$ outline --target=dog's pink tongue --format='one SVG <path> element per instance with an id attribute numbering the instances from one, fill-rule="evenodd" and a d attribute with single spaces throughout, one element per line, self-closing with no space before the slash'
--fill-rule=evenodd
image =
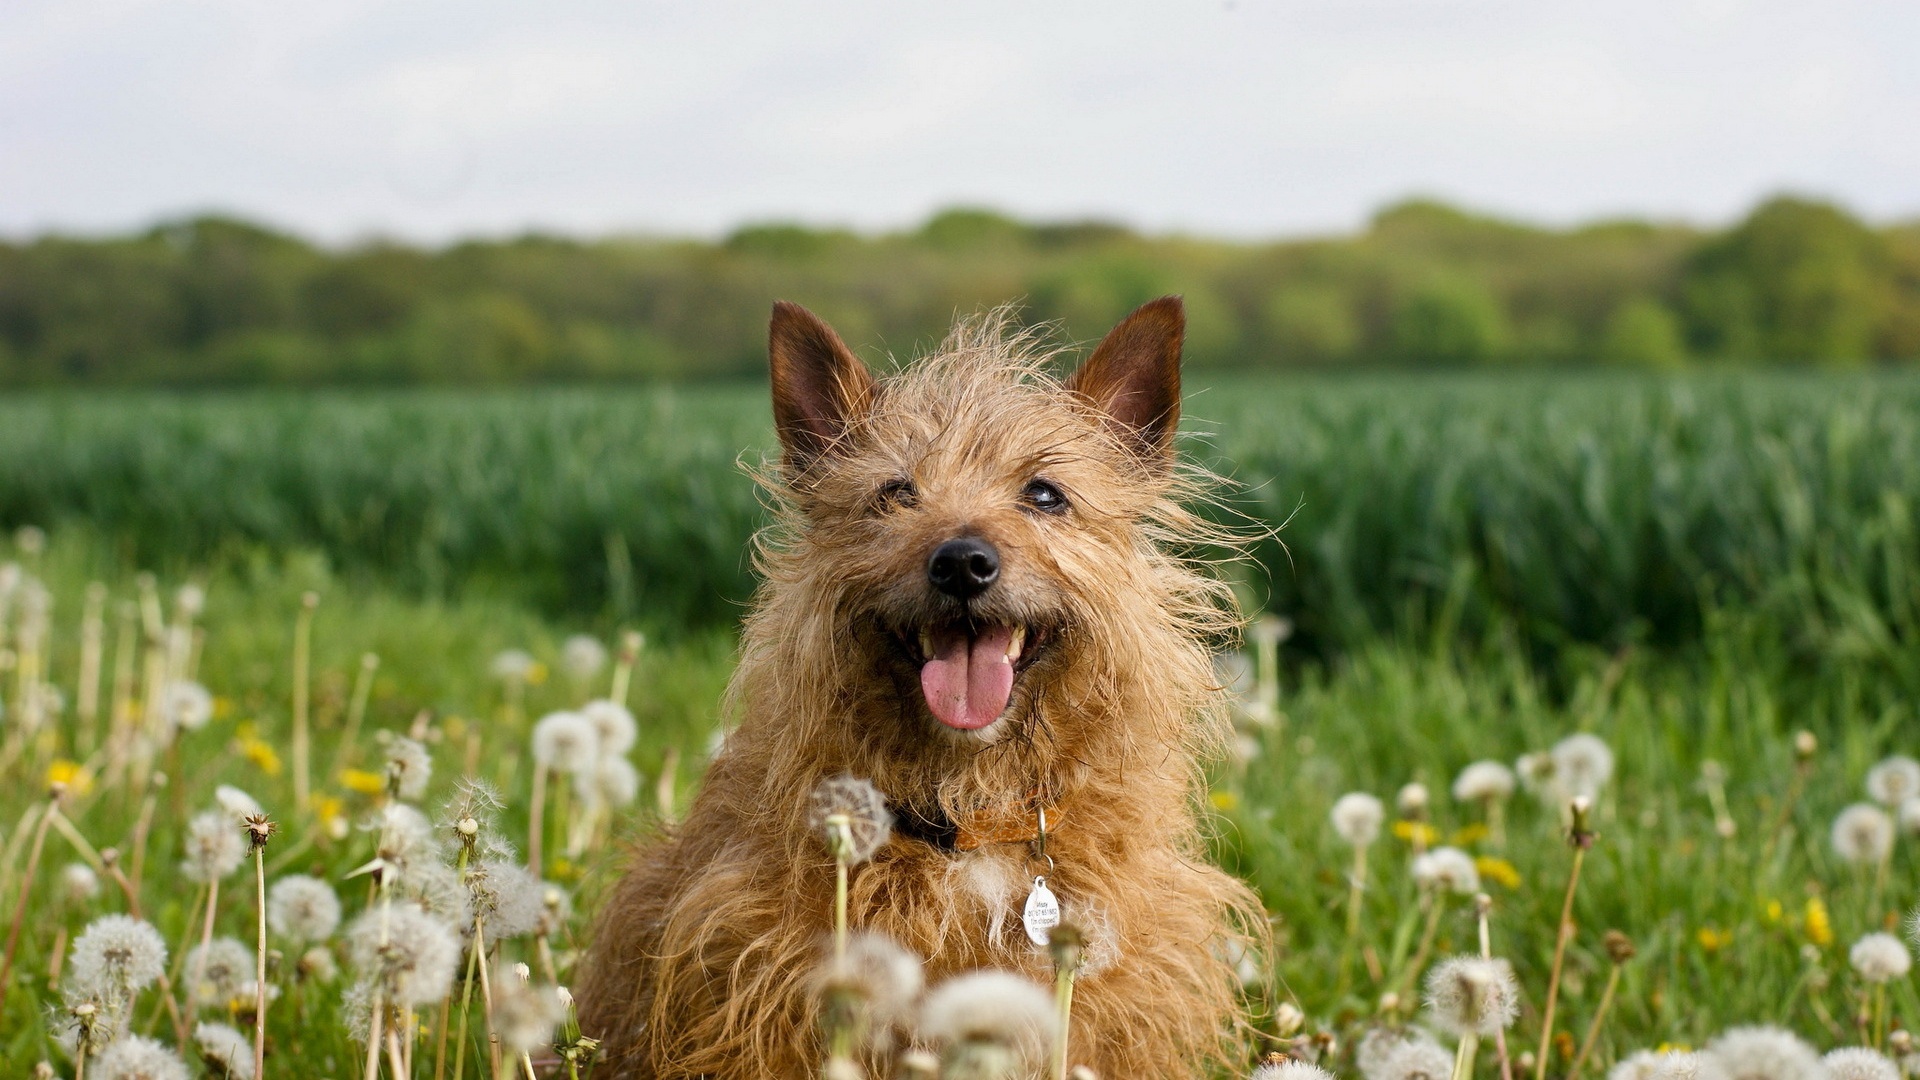
<path id="1" fill-rule="evenodd" d="M 1011 626 L 993 626 L 971 639 L 963 632 L 954 632 L 935 640 L 935 655 L 924 664 L 921 674 L 923 693 L 934 716 L 947 726 L 963 730 L 976 730 L 993 722 L 1006 712 L 1014 679 L 1013 666 L 1007 655 L 1012 635 Z"/>

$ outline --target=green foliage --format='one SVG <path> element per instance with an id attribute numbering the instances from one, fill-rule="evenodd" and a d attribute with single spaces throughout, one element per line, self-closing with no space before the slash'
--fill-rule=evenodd
<path id="1" fill-rule="evenodd" d="M 763 369 L 766 307 L 777 296 L 814 306 L 868 355 L 905 354 L 945 333 L 954 314 L 1024 298 L 1030 316 L 1095 336 L 1133 306 L 1165 292 L 1183 293 L 1190 309 L 1189 357 L 1198 367 L 1268 369 L 1296 366 L 1462 366 L 1497 360 L 1540 367 L 1614 360 L 1615 316 L 1637 300 L 1666 302 L 1682 315 L 1689 352 L 1722 360 L 1844 364 L 1920 357 L 1920 226 L 1872 230 L 1830 206 L 1778 198 L 1722 234 L 1625 221 L 1558 230 L 1510 222 L 1423 200 L 1388 207 L 1354 237 L 1252 244 L 1144 234 L 1104 221 L 1027 223 L 985 209 L 947 209 L 913 231 L 872 236 L 774 221 L 744 226 L 718 242 L 631 237 L 584 241 L 537 235 L 424 250 L 382 240 L 331 250 L 249 223 L 220 218 L 188 219 L 123 238 L 49 236 L 0 245 L 0 384 L 457 384 L 739 376 Z"/>
<path id="2" fill-rule="evenodd" d="M 1609 318 L 1601 345 L 1601 359 L 1612 365 L 1653 370 L 1673 370 L 1686 365 L 1686 352 L 1680 323 L 1673 313 L 1658 301 L 1640 297 L 1623 305 Z"/>

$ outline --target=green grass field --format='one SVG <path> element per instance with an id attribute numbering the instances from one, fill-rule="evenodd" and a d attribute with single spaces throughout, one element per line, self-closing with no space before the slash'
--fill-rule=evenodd
<path id="1" fill-rule="evenodd" d="M 1609 986 L 1608 929 L 1635 941 L 1581 1071 L 1592 1077 L 1641 1046 L 1698 1046 L 1733 1024 L 1781 1023 L 1825 1048 L 1871 1043 L 1920 1018 L 1912 983 L 1896 979 L 1880 1007 L 1847 958 L 1858 936 L 1898 926 L 1920 883 L 1914 838 L 1903 827 L 1885 862 L 1849 866 L 1829 843 L 1830 826 L 1884 755 L 1913 752 L 1920 694 L 1919 381 L 1784 377 L 1751 382 L 1477 379 L 1223 384 L 1194 395 L 1193 450 L 1239 484 L 1233 507 L 1286 528 L 1242 590 L 1293 619 L 1266 720 L 1244 719 L 1239 753 L 1213 774 L 1218 857 L 1257 886 L 1273 917 L 1279 953 L 1248 984 L 1276 1050 L 1275 1002 L 1297 1004 L 1337 1075 L 1358 1076 L 1351 1052 L 1369 1028 L 1417 1017 L 1418 978 L 1428 960 L 1478 948 L 1472 898 L 1419 889 L 1410 872 L 1414 841 L 1459 845 L 1478 859 L 1493 952 L 1512 961 L 1522 993 L 1511 1056 L 1537 1048 L 1572 855 L 1559 807 L 1517 792 L 1495 833 L 1448 789 L 1464 765 L 1545 750 L 1577 731 L 1600 736 L 1617 762 L 1598 794 L 1561 977 L 1546 1075 L 1567 1077 Z M 53 599 L 45 638 L 37 638 L 19 585 L 4 616 L 0 919 L 27 912 L 0 1019 L 0 1051 L 13 1074 L 44 1060 L 74 1074 L 51 1034 L 64 1021 L 49 971 L 91 918 L 130 907 L 110 878 L 95 897 L 65 898 L 61 867 L 90 857 L 61 827 L 38 839 L 49 777 L 72 782 L 62 814 L 85 844 L 144 864 L 136 895 L 175 962 L 202 931 L 193 884 L 178 874 L 189 819 L 226 783 L 250 792 L 284 828 L 267 848 L 268 877 L 307 871 L 338 886 L 350 917 L 366 908 L 375 834 L 328 824 L 364 822 L 381 801 L 379 731 L 418 733 L 435 760 L 424 808 L 432 818 L 469 762 L 507 796 L 497 830 L 525 850 L 531 802 L 529 719 L 607 692 L 610 667 L 578 686 L 564 674 L 567 635 L 649 631 L 626 697 L 638 721 L 639 794 L 603 832 L 629 836 L 686 803 L 716 728 L 756 501 L 732 463 L 766 442 L 758 390 L 469 395 L 0 400 L 0 520 L 51 527 L 44 552 L 0 545 Z M 155 750 L 164 787 L 113 779 L 114 667 L 131 665 L 123 707 L 140 715 L 146 658 L 163 664 L 176 587 L 204 588 L 199 644 L 178 659 L 215 697 L 210 721 Z M 363 1066 L 339 1005 L 356 972 L 336 937 L 337 980 L 303 974 L 299 948 L 275 939 L 268 1074 L 357 1077 Z M 518 960 L 564 985 L 595 899 L 616 868 L 604 838 L 567 858 L 566 832 L 584 804 L 551 796 L 543 870 L 576 898 L 571 919 L 547 940 L 513 938 L 493 958 L 496 981 Z M 319 595 L 311 633 L 314 788 L 326 813 L 302 812 L 292 795 L 295 622 L 306 592 Z M 1347 936 L 1351 852 L 1327 823 L 1335 799 L 1358 789 L 1387 801 L 1390 826 L 1372 848 L 1357 937 Z M 81 716 L 87 587 L 105 583 L 98 716 Z M 254 940 L 252 864 L 222 882 L 213 933 Z M 120 649 L 123 605 L 143 625 L 137 569 L 158 570 L 156 645 Z M 526 649 L 538 664 L 521 701 L 491 667 L 506 648 Z M 152 987 L 137 999 L 132 1026 L 174 1042 L 173 1022 Z M 433 1076 L 441 1019 L 424 1008 L 411 1073 Z M 34 727 L 21 705 L 41 669 L 62 700 Z M 1417 781 L 1431 794 L 1425 820 L 1394 822 L 1395 793 Z M 358 739 L 343 744 L 365 655 L 377 655 Z M 199 1019 L 244 1019 L 251 1007 L 230 995 L 199 1010 Z M 464 1072 L 487 1075 L 476 1004 Z M 1500 1075 L 1492 1048 L 1482 1048 L 1474 1076 Z M 1804 729 L 1818 748 L 1798 760 L 1793 738 Z"/>

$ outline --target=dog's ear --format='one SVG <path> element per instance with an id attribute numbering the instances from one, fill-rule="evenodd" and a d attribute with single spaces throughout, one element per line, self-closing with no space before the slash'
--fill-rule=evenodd
<path id="1" fill-rule="evenodd" d="M 832 448 L 850 422 L 869 406 L 874 388 L 873 376 L 831 327 L 805 308 L 780 300 L 773 305 L 769 331 L 769 355 L 773 410 L 788 469 L 797 473 Z"/>
<path id="2" fill-rule="evenodd" d="M 1146 303 L 1122 320 L 1068 379 L 1065 387 L 1092 400 L 1127 444 L 1149 465 L 1160 468 L 1171 464 L 1180 406 L 1180 367 L 1185 323 L 1184 306 L 1179 296 L 1167 296 Z"/>

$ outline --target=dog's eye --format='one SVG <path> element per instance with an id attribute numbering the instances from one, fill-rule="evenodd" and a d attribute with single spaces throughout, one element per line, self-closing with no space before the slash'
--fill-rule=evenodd
<path id="1" fill-rule="evenodd" d="M 902 478 L 891 481 L 882 486 L 876 494 L 874 502 L 876 509 L 884 511 L 898 507 L 909 507 L 917 503 L 918 491 L 910 480 Z"/>
<path id="2" fill-rule="evenodd" d="M 1043 479 L 1035 479 L 1026 486 L 1022 494 L 1022 499 L 1029 507 L 1042 512 L 1053 514 L 1063 513 L 1068 507 L 1066 496 L 1055 484 Z"/>

